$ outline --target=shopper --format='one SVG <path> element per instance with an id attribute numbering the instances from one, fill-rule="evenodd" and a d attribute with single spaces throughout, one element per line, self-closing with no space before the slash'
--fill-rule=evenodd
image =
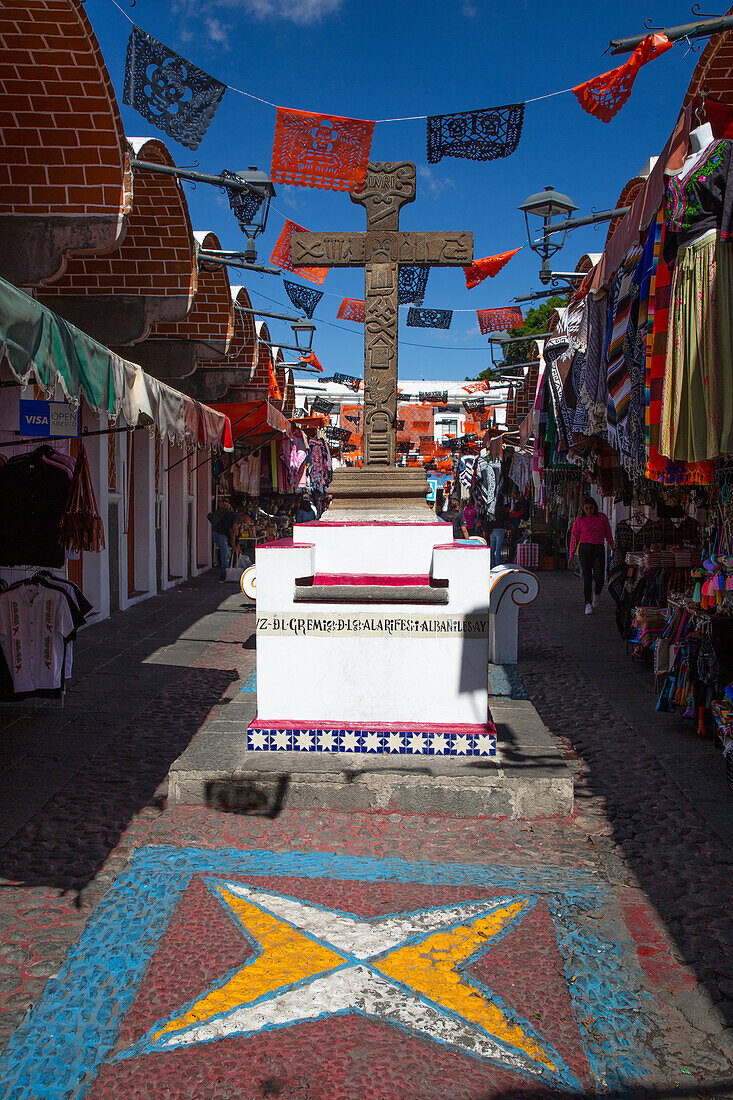
<path id="1" fill-rule="evenodd" d="M 220 569 L 220 581 L 226 581 L 226 572 L 231 560 L 231 551 L 232 535 L 240 520 L 239 514 L 229 505 L 222 505 L 213 512 L 209 513 L 207 517 L 212 527 L 212 536 L 219 553 Z"/>
<path id="2" fill-rule="evenodd" d="M 500 495 L 497 500 L 493 518 L 488 519 L 486 523 L 487 539 L 491 553 L 491 569 L 501 564 L 501 555 L 506 534 L 506 530 L 509 520 L 509 512 Z"/>
<path id="3" fill-rule="evenodd" d="M 570 558 L 577 550 L 584 586 L 585 615 L 592 614 L 602 591 L 605 577 L 605 543 L 613 549 L 613 539 L 608 519 L 604 514 L 599 514 L 598 506 L 591 496 L 586 496 L 583 501 L 581 513 L 573 524 L 570 547 Z"/>
<path id="4" fill-rule="evenodd" d="M 308 494 L 304 494 L 300 501 L 296 515 L 296 523 L 305 523 L 314 521 L 318 519 L 318 514 Z"/>
<path id="5" fill-rule="evenodd" d="M 464 506 L 463 514 L 465 526 L 468 532 L 469 537 L 475 534 L 478 515 L 473 495 L 471 494 L 465 507 Z"/>
<path id="6" fill-rule="evenodd" d="M 444 511 L 441 517 L 442 521 L 451 523 L 453 528 L 453 540 L 468 539 L 468 533 L 460 507 L 459 500 L 455 497 L 449 498 L 449 505 L 448 509 Z"/>

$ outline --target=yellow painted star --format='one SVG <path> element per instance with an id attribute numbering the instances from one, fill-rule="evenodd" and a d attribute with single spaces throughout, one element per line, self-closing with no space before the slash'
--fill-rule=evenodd
<path id="1" fill-rule="evenodd" d="M 202 994 L 177 1015 L 157 1025 L 123 1057 L 288 1026 L 334 1014 L 357 1012 L 530 1076 L 546 1078 L 577 1088 L 577 1082 L 557 1054 L 534 1033 L 529 1023 L 507 1008 L 499 998 L 466 977 L 465 965 L 482 954 L 532 907 L 535 900 L 525 897 L 488 900 L 364 920 L 280 894 L 263 891 L 237 883 L 212 882 L 212 888 L 255 948 L 255 955 L 217 987 Z"/>

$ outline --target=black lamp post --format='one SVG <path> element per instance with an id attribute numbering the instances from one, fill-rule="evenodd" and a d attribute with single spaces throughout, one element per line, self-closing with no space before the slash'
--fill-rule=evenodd
<path id="1" fill-rule="evenodd" d="M 248 185 L 246 190 L 237 190 L 230 202 L 243 232 L 247 238 L 247 244 L 243 254 L 244 263 L 253 264 L 257 261 L 256 239 L 266 228 L 271 198 L 276 194 L 274 186 L 268 175 L 254 166 L 235 174 L 221 173 L 227 178 L 223 186 L 230 187 L 233 180 Z"/>
<path id="2" fill-rule="evenodd" d="M 529 248 L 541 257 L 542 263 L 539 276 L 542 283 L 546 285 L 552 280 L 549 259 L 564 246 L 567 230 L 563 231 L 563 220 L 569 220 L 571 213 L 578 209 L 569 197 L 557 191 L 551 186 L 546 186 L 545 190 L 529 197 L 517 207 L 524 212 Z M 541 234 L 540 240 L 536 240 L 535 235 L 538 230 Z M 530 222 L 530 218 L 540 220 L 540 225 L 535 221 Z M 551 235 L 548 231 L 551 227 L 555 230 Z"/>
<path id="3" fill-rule="evenodd" d="M 311 352 L 312 348 L 313 337 L 316 326 L 311 320 L 300 319 L 292 323 L 291 326 L 295 336 L 295 344 L 302 354 L 307 356 Z"/>

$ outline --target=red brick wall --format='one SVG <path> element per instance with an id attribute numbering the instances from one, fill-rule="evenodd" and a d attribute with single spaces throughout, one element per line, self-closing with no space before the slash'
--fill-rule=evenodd
<path id="1" fill-rule="evenodd" d="M 236 291 L 236 295 L 233 299 L 234 306 L 233 315 L 233 334 L 226 358 L 223 362 L 229 367 L 239 367 L 250 385 L 254 383 L 254 373 L 256 366 L 256 337 L 254 315 L 235 307 L 240 306 L 247 309 L 252 308 L 248 293 L 244 287 L 232 288 L 232 294 Z M 267 388 L 267 379 L 263 384 Z M 238 381 L 236 388 L 240 388 Z"/>
<path id="2" fill-rule="evenodd" d="M 0 214 L 44 216 L 61 213 L 69 215 L 128 213 L 130 205 L 130 177 L 125 138 L 114 92 L 98 45 L 81 0 L 8 0 L 0 6 Z"/>
<path id="3" fill-rule="evenodd" d="M 196 248 L 185 197 L 179 182 L 173 177 L 140 170 L 133 170 L 133 201 L 125 236 L 118 249 L 105 255 L 73 256 L 68 258 L 64 273 L 44 289 L 44 296 L 56 294 L 129 295 L 172 295 L 188 298 L 191 307 L 198 283 Z M 172 156 L 162 141 L 154 139 L 141 144 L 137 151 L 139 159 L 167 166 L 174 165 Z"/>
<path id="4" fill-rule="evenodd" d="M 705 87 L 712 98 L 727 103 L 733 102 L 733 32 L 730 31 L 710 38 L 695 69 L 684 102 L 684 106 L 699 96 Z M 729 8 L 727 14 L 733 14 L 733 8 Z"/>
<path id="5" fill-rule="evenodd" d="M 256 322 L 256 329 L 258 337 L 253 353 L 254 370 L 253 375 L 253 383 L 259 386 L 269 387 L 269 365 L 271 361 L 271 350 L 265 342 L 272 340 L 266 322 Z"/>
<path id="6" fill-rule="evenodd" d="M 222 265 L 209 270 L 205 266 L 199 269 L 197 290 L 191 310 L 186 318 L 177 322 L 159 322 L 151 328 L 150 338 L 164 338 L 198 340 L 203 343 L 222 348 L 222 354 L 226 352 L 232 339 L 234 322 L 230 285 L 226 266 Z M 215 234 L 207 232 L 199 241 L 200 247 L 209 250 L 220 250 L 221 246 Z"/>

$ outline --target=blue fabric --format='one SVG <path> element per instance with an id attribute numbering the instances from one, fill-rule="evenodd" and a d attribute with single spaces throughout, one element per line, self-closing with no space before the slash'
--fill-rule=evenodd
<path id="1" fill-rule="evenodd" d="M 505 529 L 502 527 L 494 527 L 491 531 L 489 537 L 489 543 L 491 555 L 491 569 L 499 565 L 501 561 L 501 554 L 505 536 Z"/>
<path id="2" fill-rule="evenodd" d="M 221 575 L 222 579 L 226 579 L 226 571 L 230 562 L 230 547 L 228 537 L 224 534 L 212 532 L 213 540 L 219 551 Z"/>

